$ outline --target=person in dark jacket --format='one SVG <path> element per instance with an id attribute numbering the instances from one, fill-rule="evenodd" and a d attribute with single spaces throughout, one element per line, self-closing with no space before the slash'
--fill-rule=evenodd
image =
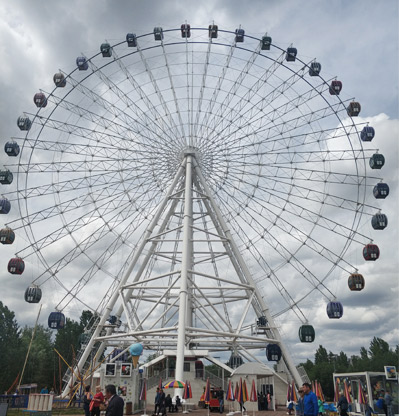
<path id="1" fill-rule="evenodd" d="M 337 406 L 340 410 L 340 415 L 343 416 L 348 416 L 347 410 L 348 410 L 349 405 L 348 401 L 342 391 L 341 394 L 341 395 L 338 401 Z"/>
<path id="2" fill-rule="evenodd" d="M 108 402 L 108 403 L 105 416 L 123 416 L 124 403 L 123 399 L 116 394 L 116 389 L 114 385 L 107 385 L 105 388 L 105 396 Z"/>

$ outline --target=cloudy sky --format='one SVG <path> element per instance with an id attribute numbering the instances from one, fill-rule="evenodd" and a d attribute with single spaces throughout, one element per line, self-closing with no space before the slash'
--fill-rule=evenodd
<path id="1" fill-rule="evenodd" d="M 382 337 L 393 347 L 399 343 L 398 240 L 397 228 L 398 196 L 398 128 L 399 124 L 398 103 L 398 2 L 394 0 L 319 1 L 265 0 L 162 1 L 72 0 L 65 2 L 0 0 L 0 47 L 2 58 L 0 69 L 0 86 L 2 94 L 0 102 L 0 136 L 3 143 L 17 134 L 16 119 L 24 111 L 33 111 L 32 97 L 40 88 L 49 89 L 53 74 L 60 68 L 67 74 L 75 68 L 75 59 L 82 51 L 87 57 L 97 53 L 99 45 L 106 39 L 111 43 L 122 41 L 127 33 L 132 31 L 138 34 L 151 32 L 154 26 L 161 26 L 165 29 L 175 28 L 187 20 L 193 27 L 205 27 L 214 22 L 226 30 L 234 30 L 240 25 L 250 34 L 260 37 L 267 31 L 282 48 L 295 44 L 304 60 L 316 58 L 322 63 L 326 79 L 338 76 L 345 86 L 345 98 L 354 97 L 362 103 L 362 119 L 372 122 L 378 132 L 378 149 L 388 157 L 383 176 L 390 185 L 391 192 L 384 211 L 389 216 L 389 226 L 378 244 L 383 254 L 377 263 L 369 266 L 370 275 L 362 297 L 348 299 L 352 294 L 342 287 L 341 299 L 351 301 L 352 314 L 346 314 L 340 321 L 329 321 L 325 315 L 314 316 L 314 324 L 319 328 L 316 343 L 309 345 L 297 344 L 296 325 L 287 323 L 282 332 L 297 363 L 313 356 L 319 343 L 336 354 L 342 350 L 350 354 L 358 354 L 360 347 L 367 347 L 374 336 Z M 36 311 L 24 302 L 21 280 L 33 278 L 25 275 L 19 277 L 8 274 L 6 267 L 14 248 L 3 246 L 2 250 L 5 254 L 0 257 L 0 300 L 15 312 L 19 324 L 33 325 Z M 1 166 L 10 161 L 2 151 L 0 157 Z M 312 304 L 308 304 L 308 314 L 312 315 Z M 47 320 L 43 314 L 41 322 Z"/>

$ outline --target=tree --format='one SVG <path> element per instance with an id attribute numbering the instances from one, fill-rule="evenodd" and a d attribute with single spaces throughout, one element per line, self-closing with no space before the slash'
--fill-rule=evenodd
<path id="1" fill-rule="evenodd" d="M 52 334 L 51 330 L 40 325 L 38 325 L 35 332 L 22 380 L 23 383 L 37 383 L 40 388 L 45 386 L 52 387 L 54 376 L 53 355 L 52 351 L 53 347 L 51 338 Z M 21 363 L 24 363 L 32 337 L 34 328 L 25 326 L 21 335 L 21 347 L 20 351 Z"/>
<path id="2" fill-rule="evenodd" d="M 17 354 L 20 348 L 20 330 L 16 321 L 14 312 L 11 311 L 0 301 L 0 366 L 1 371 L 0 384 L 0 392 L 3 392 L 10 388 L 17 376 L 19 371 L 21 370 L 20 365 L 20 360 L 16 359 Z"/>
<path id="3" fill-rule="evenodd" d="M 327 351 L 322 345 L 319 345 L 319 347 L 317 350 L 315 354 L 315 364 L 326 363 L 330 362 Z"/>

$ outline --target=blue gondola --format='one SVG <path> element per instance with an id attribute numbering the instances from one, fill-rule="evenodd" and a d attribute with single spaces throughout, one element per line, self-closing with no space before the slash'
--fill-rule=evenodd
<path id="1" fill-rule="evenodd" d="M 312 325 L 306 324 L 307 325 L 302 325 L 299 329 L 299 338 L 301 342 L 304 342 L 309 343 L 314 341 L 315 337 L 315 331 Z"/>
<path id="2" fill-rule="evenodd" d="M 76 64 L 78 68 L 80 71 L 87 70 L 88 68 L 88 62 L 86 58 L 82 56 L 76 58 Z"/>
<path id="3" fill-rule="evenodd" d="M 382 154 L 376 153 L 372 155 L 369 161 L 369 164 L 372 169 L 380 169 L 384 166 L 385 162 L 385 158 Z"/>
<path id="4" fill-rule="evenodd" d="M 0 183 L 3 184 L 11 184 L 13 180 L 13 174 L 8 170 L 4 170 L 0 171 Z"/>
<path id="5" fill-rule="evenodd" d="M 244 42 L 244 37 L 245 33 L 244 29 L 239 28 L 235 30 L 235 43 Z"/>
<path id="6" fill-rule="evenodd" d="M 348 279 L 348 285 L 350 290 L 353 291 L 360 291 L 364 289 L 365 285 L 365 281 L 363 275 L 362 275 L 358 273 L 354 273 L 350 275 Z"/>
<path id="7" fill-rule="evenodd" d="M 286 53 L 286 61 L 290 62 L 294 62 L 296 60 L 297 50 L 296 48 L 292 47 L 288 47 Z"/>
<path id="8" fill-rule="evenodd" d="M 13 243 L 15 239 L 15 234 L 11 228 L 7 227 L 6 227 L 0 230 L 0 243 L 3 244 L 7 245 Z"/>
<path id="9" fill-rule="evenodd" d="M 266 348 L 266 356 L 269 362 L 270 361 L 280 361 L 280 360 L 282 356 L 282 352 L 280 346 L 277 344 L 268 344 Z"/>
<path id="10" fill-rule="evenodd" d="M 126 41 L 128 45 L 128 47 L 137 47 L 137 39 L 136 34 L 132 33 L 128 33 L 126 36 Z"/>
<path id="11" fill-rule="evenodd" d="M 25 266 L 24 262 L 21 258 L 17 257 L 9 260 L 8 265 L 8 269 L 9 273 L 14 274 L 20 275 L 24 272 Z"/>
<path id="12" fill-rule="evenodd" d="M 43 108 L 47 106 L 47 99 L 44 93 L 40 92 L 35 94 L 33 100 L 35 104 L 38 108 Z"/>
<path id="13" fill-rule="evenodd" d="M 373 194 L 376 199 L 385 199 L 389 194 L 389 188 L 388 184 L 384 183 L 379 183 L 373 187 Z"/>
<path id="14" fill-rule="evenodd" d="M 154 27 L 154 32 L 153 30 L 154 35 L 154 39 L 157 41 L 159 41 L 163 40 L 163 31 L 162 27 Z"/>
<path id="15" fill-rule="evenodd" d="M 59 312 L 51 312 L 48 319 L 48 324 L 49 328 L 54 329 L 63 329 L 65 326 L 65 317 L 63 313 Z"/>
<path id="16" fill-rule="evenodd" d="M 110 44 L 108 43 L 102 43 L 100 47 L 100 52 L 101 52 L 103 57 L 111 57 L 112 55 L 112 49 Z"/>
<path id="17" fill-rule="evenodd" d="M 329 93 L 332 95 L 339 95 L 342 89 L 342 82 L 338 80 L 333 80 L 330 85 L 329 88 Z"/>
<path id="18" fill-rule="evenodd" d="M 42 297 L 42 291 L 39 286 L 35 285 L 31 285 L 26 289 L 24 297 L 26 302 L 31 303 L 39 303 Z"/>
<path id="19" fill-rule="evenodd" d="M 181 27 L 181 36 L 184 38 L 190 38 L 191 34 L 190 24 L 182 24 Z"/>
<path id="20" fill-rule="evenodd" d="M 362 129 L 361 134 L 361 140 L 364 141 L 370 141 L 374 138 L 375 134 L 375 131 L 373 127 L 369 126 L 366 126 Z"/>
<path id="21" fill-rule="evenodd" d="M 372 225 L 373 228 L 377 230 L 381 230 L 385 229 L 388 224 L 388 219 L 386 215 L 384 214 L 378 213 L 373 216 L 371 221 Z"/>
<path id="22" fill-rule="evenodd" d="M 20 150 L 18 143 L 11 141 L 7 142 L 6 143 L 4 149 L 6 154 L 9 156 L 14 156 L 14 157 L 18 155 Z"/>
<path id="23" fill-rule="evenodd" d="M 55 83 L 56 87 L 65 87 L 66 85 L 66 81 L 65 76 L 61 73 L 55 73 L 53 77 L 54 85 Z"/>
<path id="24" fill-rule="evenodd" d="M 217 38 L 218 36 L 218 26 L 213 24 L 214 25 L 209 25 L 208 30 L 208 34 L 209 38 Z"/>
<path id="25" fill-rule="evenodd" d="M 257 321 L 257 326 L 260 327 L 266 327 L 267 325 L 267 320 L 265 316 L 260 316 Z"/>
<path id="26" fill-rule="evenodd" d="M 3 197 L 3 198 L 0 199 L 0 214 L 8 214 L 11 208 L 11 204 L 9 200 L 8 199 Z"/>
<path id="27" fill-rule="evenodd" d="M 341 302 L 333 301 L 332 301 L 327 304 L 327 309 L 326 307 L 327 314 L 330 319 L 340 319 L 343 315 L 343 306 Z"/>
<path id="28" fill-rule="evenodd" d="M 28 131 L 31 127 L 32 123 L 28 116 L 24 116 L 26 115 L 18 117 L 17 122 L 17 124 L 20 130 L 23 131 Z"/>
<path id="29" fill-rule="evenodd" d="M 272 38 L 269 36 L 263 36 L 261 40 L 261 50 L 270 50 L 270 47 L 272 42 Z"/>
<path id="30" fill-rule="evenodd" d="M 318 76 L 320 74 L 321 70 L 321 64 L 317 62 L 313 62 L 310 64 L 309 71 L 309 75 L 312 76 Z"/>
<path id="31" fill-rule="evenodd" d="M 347 112 L 348 116 L 353 117 L 357 116 L 359 115 L 361 110 L 361 106 L 359 102 L 358 102 L 352 101 L 354 102 L 350 102 L 347 108 Z"/>
<path id="32" fill-rule="evenodd" d="M 112 315 L 110 317 L 109 315 L 108 322 L 112 325 L 114 325 L 118 327 L 118 328 L 120 327 L 122 323 L 121 320 L 116 317 L 117 316 Z"/>
<path id="33" fill-rule="evenodd" d="M 378 246 L 370 243 L 363 247 L 363 256 L 366 261 L 374 261 L 378 259 L 380 254 L 380 251 Z"/>

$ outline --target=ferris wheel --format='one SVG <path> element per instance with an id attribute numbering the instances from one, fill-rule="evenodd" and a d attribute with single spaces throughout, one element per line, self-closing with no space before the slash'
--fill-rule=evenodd
<path id="1" fill-rule="evenodd" d="M 321 62 L 304 60 L 293 44 L 280 46 L 267 33 L 260 38 L 248 35 L 241 27 L 234 31 L 224 30 L 213 24 L 205 28 L 192 28 L 187 23 L 176 29 L 157 28 L 143 35 L 128 33 L 125 40 L 112 45 L 105 41 L 94 56 L 79 55 L 73 72 L 54 74 L 55 88 L 34 95 L 35 111 L 28 111 L 18 118 L 19 133 L 4 145 L 11 161 L 1 175 L 3 185 L 2 214 L 19 208 L 20 216 L 1 230 L 1 243 L 10 244 L 23 232 L 30 242 L 18 250 L 9 264 L 10 273 L 21 274 L 25 268 L 35 267 L 35 276 L 24 295 L 27 302 L 54 301 L 54 311 L 49 318 L 49 326 L 61 329 L 69 312 L 88 308 L 95 313 L 97 326 L 108 329 L 105 334 L 99 330 L 94 337 L 108 343 L 133 334 L 149 348 L 158 349 L 160 343 L 143 335 L 146 328 L 158 329 L 156 333 L 178 318 L 181 289 L 178 280 L 185 261 L 189 262 L 185 291 L 192 298 L 190 318 L 185 317 L 188 328 L 194 328 L 190 347 L 227 348 L 251 358 L 250 348 L 260 346 L 255 339 L 259 331 L 281 346 L 274 322 L 288 316 L 297 317 L 300 341 L 313 341 L 316 333 L 306 315 L 307 305 L 317 297 L 324 300 L 329 318 L 341 318 L 344 308 L 334 292 L 337 279 L 348 279 L 349 290 L 362 290 L 368 277 L 361 274 L 362 262 L 379 259 L 378 234 L 389 221 L 380 209 L 380 200 L 389 195 L 389 185 L 381 181 L 379 174 L 385 159 L 369 142 L 379 133 L 358 118 L 362 105 L 344 94 L 347 88 L 338 78 L 324 78 Z M 232 330 L 238 325 L 247 338 L 237 345 L 209 338 L 217 314 Z M 162 341 L 172 347 L 178 344 L 179 335 L 169 335 Z M 357 249 L 363 260 L 353 263 L 347 253 Z M 184 226 L 188 198 L 191 202 L 190 223 Z M 252 307 L 237 310 L 239 299 Z"/>

